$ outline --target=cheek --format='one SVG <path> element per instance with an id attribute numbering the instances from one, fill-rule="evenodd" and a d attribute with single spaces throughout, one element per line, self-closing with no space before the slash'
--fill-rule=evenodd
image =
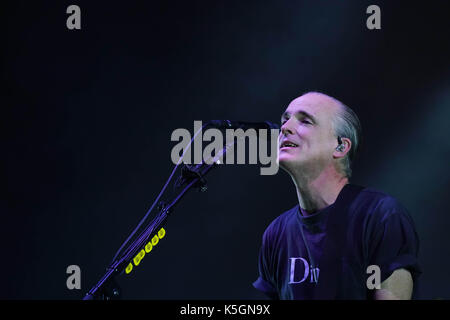
<path id="1" fill-rule="evenodd" d="M 282 138 L 281 134 L 280 134 L 277 141 L 277 146 L 279 150 L 280 142 Z"/>
<path id="2" fill-rule="evenodd" d="M 304 146 L 307 150 L 316 155 L 325 154 L 330 152 L 328 151 L 332 151 L 332 144 L 330 138 L 328 134 L 324 134 L 320 135 L 311 135 L 306 139 L 305 140 Z"/>

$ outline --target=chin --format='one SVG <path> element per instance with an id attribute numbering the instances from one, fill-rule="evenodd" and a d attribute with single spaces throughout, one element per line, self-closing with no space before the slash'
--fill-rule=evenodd
<path id="1" fill-rule="evenodd" d="M 285 152 L 278 153 L 278 161 L 280 164 L 284 162 L 287 163 L 293 162 L 297 162 L 301 161 L 300 156 L 299 154 L 289 152 L 283 151 Z"/>
<path id="2" fill-rule="evenodd" d="M 300 161 L 294 157 L 289 155 L 281 155 L 283 156 L 279 156 L 278 161 L 277 161 L 280 168 L 284 169 L 285 171 L 289 171 L 289 168 L 292 168 L 299 165 Z"/>

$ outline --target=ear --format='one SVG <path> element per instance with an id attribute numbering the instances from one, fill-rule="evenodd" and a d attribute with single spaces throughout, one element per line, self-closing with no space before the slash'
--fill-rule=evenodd
<path id="1" fill-rule="evenodd" d="M 341 137 L 343 148 L 341 146 L 341 149 L 338 148 L 339 145 L 337 143 L 333 153 L 333 157 L 336 158 L 342 158 L 346 156 L 350 149 L 352 144 L 350 139 L 343 137 Z"/>

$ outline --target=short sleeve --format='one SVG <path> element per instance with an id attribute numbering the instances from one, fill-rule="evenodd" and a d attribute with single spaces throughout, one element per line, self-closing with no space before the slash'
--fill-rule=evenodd
<path id="1" fill-rule="evenodd" d="M 373 237 L 370 241 L 369 264 L 379 266 L 381 273 L 381 282 L 388 278 L 395 270 L 402 268 L 407 269 L 411 274 L 416 287 L 418 277 L 422 272 L 420 268 L 418 260 L 419 240 L 413 221 L 406 210 L 398 206 L 385 213 L 383 218 L 377 227 Z"/>
<path id="2" fill-rule="evenodd" d="M 252 283 L 254 287 L 262 292 L 271 299 L 275 300 L 279 299 L 277 291 L 273 283 L 273 274 L 270 261 L 271 254 L 268 245 L 267 236 L 268 238 L 268 231 L 267 229 L 263 236 L 262 243 L 259 254 L 258 268 L 259 272 L 259 276 L 255 282 Z"/>

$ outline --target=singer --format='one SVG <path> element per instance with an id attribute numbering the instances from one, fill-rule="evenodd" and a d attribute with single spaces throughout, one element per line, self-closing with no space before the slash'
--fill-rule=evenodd
<path id="1" fill-rule="evenodd" d="M 309 92 L 293 100 L 288 106 L 281 119 L 282 124 L 278 142 L 278 165 L 289 174 L 296 188 L 298 201 L 296 206 L 277 217 L 267 228 L 263 234 L 259 257 L 259 277 L 252 285 L 272 299 L 316 299 L 320 300 L 343 299 L 413 299 L 418 297 L 417 283 L 421 272 L 418 260 L 419 241 L 414 224 L 407 210 L 393 197 L 374 189 L 349 183 L 352 172 L 351 167 L 361 141 L 361 126 L 357 115 L 348 107 L 336 99 L 319 92 Z"/>

